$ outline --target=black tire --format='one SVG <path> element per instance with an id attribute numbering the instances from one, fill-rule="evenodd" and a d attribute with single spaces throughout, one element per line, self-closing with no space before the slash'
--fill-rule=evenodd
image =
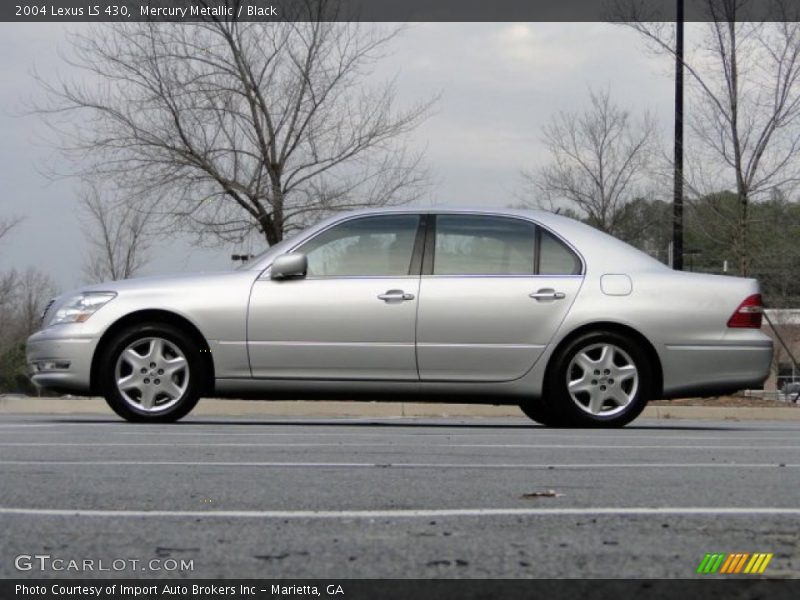
<path id="1" fill-rule="evenodd" d="M 104 349 L 98 371 L 100 389 L 107 403 L 116 414 L 130 422 L 175 422 L 189 413 L 197 403 L 204 388 L 204 362 L 196 342 L 181 329 L 165 323 L 144 323 L 130 326 L 120 331 Z M 117 384 L 118 373 L 124 375 L 125 368 L 133 371 L 131 364 L 124 361 L 119 364 L 121 354 L 128 348 L 148 348 L 152 342 L 147 340 L 162 340 L 166 350 L 162 353 L 164 363 L 155 363 L 150 380 L 144 379 L 150 387 L 141 389 L 153 390 L 153 408 L 145 409 L 139 389 L 125 391 L 125 397 Z M 176 351 L 183 355 L 186 367 L 174 375 L 159 375 L 156 367 L 163 366 L 168 370 L 169 360 L 175 361 L 179 356 Z M 174 395 L 167 396 L 166 386 Z M 150 369 L 149 365 L 141 365 L 142 369 Z"/>
<path id="2" fill-rule="evenodd" d="M 574 427 L 617 428 L 628 424 L 641 414 L 652 394 L 653 370 L 644 348 L 639 343 L 627 336 L 613 331 L 594 331 L 580 335 L 557 352 L 551 359 L 545 382 L 545 396 L 542 400 L 543 411 L 552 425 Z M 573 360 L 579 361 L 578 355 L 583 353 L 582 358 L 600 358 L 604 346 L 615 364 L 609 368 L 626 369 L 631 365 L 636 368 L 636 379 L 629 377 L 623 381 L 613 379 L 613 373 L 606 375 L 605 369 L 586 370 L 578 364 L 573 364 Z M 580 375 L 580 379 L 587 378 L 586 385 L 590 387 L 588 391 L 579 391 L 572 395 L 568 389 L 568 376 L 571 380 Z M 597 398 L 598 411 L 592 412 L 592 398 Z M 625 404 L 605 395 L 610 395 L 625 399 Z"/>
<path id="3" fill-rule="evenodd" d="M 528 400 L 519 403 L 519 407 L 526 416 L 535 422 L 545 426 L 556 427 L 559 423 L 549 406 L 540 398 L 535 400 Z"/>

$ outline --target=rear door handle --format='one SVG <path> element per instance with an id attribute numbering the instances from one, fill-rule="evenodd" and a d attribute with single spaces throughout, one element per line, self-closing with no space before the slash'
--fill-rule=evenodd
<path id="1" fill-rule="evenodd" d="M 389 290 L 383 294 L 378 295 L 377 298 L 384 301 L 388 303 L 393 302 L 400 302 L 413 300 L 415 296 L 410 293 L 406 293 L 402 290 Z"/>
<path id="2" fill-rule="evenodd" d="M 541 301 L 552 300 L 560 300 L 566 297 L 565 293 L 561 292 L 557 292 L 551 288 L 544 288 L 533 293 L 529 294 L 529 297 L 541 302 Z"/>

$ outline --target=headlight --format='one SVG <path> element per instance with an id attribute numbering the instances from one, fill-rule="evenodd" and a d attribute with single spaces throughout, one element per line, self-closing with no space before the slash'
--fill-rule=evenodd
<path id="1" fill-rule="evenodd" d="M 89 317 L 115 297 L 117 293 L 109 292 L 88 292 L 70 298 L 67 302 L 60 306 L 48 324 L 52 325 L 72 323 L 81 323 L 86 321 Z"/>

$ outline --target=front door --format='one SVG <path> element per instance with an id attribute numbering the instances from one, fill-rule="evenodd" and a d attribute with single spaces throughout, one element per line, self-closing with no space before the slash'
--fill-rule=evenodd
<path id="1" fill-rule="evenodd" d="M 419 288 L 419 266 L 412 266 L 421 218 L 415 213 L 358 217 L 336 224 L 294 249 L 307 255 L 309 272 L 305 278 L 283 281 L 270 279 L 268 272 L 255 282 L 251 294 L 248 322 L 248 344 L 252 375 L 257 378 L 297 378 L 355 380 L 418 380 L 415 353 L 415 327 Z"/>

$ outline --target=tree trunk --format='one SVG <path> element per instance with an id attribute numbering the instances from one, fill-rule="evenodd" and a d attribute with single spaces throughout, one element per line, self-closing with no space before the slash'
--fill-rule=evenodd
<path id="1" fill-rule="evenodd" d="M 745 187 L 740 187 L 738 191 L 739 203 L 740 208 L 739 213 L 738 231 L 739 243 L 738 247 L 739 259 L 739 271 L 741 276 L 745 276 L 749 275 L 749 267 L 748 231 L 749 209 L 749 201 L 748 192 Z"/>
<path id="2" fill-rule="evenodd" d="M 283 240 L 284 230 L 284 206 L 285 198 L 280 173 L 276 173 L 271 176 L 272 223 L 276 238 L 276 242 Z"/>
<path id="3" fill-rule="evenodd" d="M 258 221 L 268 246 L 272 246 L 282 240 L 282 232 L 276 229 L 274 221 L 269 214 L 264 213 L 258 217 Z"/>
<path id="4" fill-rule="evenodd" d="M 748 210 L 749 196 L 747 184 L 745 180 L 739 124 L 739 97 L 736 22 L 736 18 L 735 4 L 726 15 L 729 19 L 727 25 L 730 47 L 728 83 L 728 97 L 730 109 L 730 120 L 731 138 L 733 147 L 739 205 L 737 258 L 739 263 L 739 272 L 740 276 L 746 276 L 749 270 L 748 249 Z M 721 52 L 725 49 L 721 47 Z"/>

